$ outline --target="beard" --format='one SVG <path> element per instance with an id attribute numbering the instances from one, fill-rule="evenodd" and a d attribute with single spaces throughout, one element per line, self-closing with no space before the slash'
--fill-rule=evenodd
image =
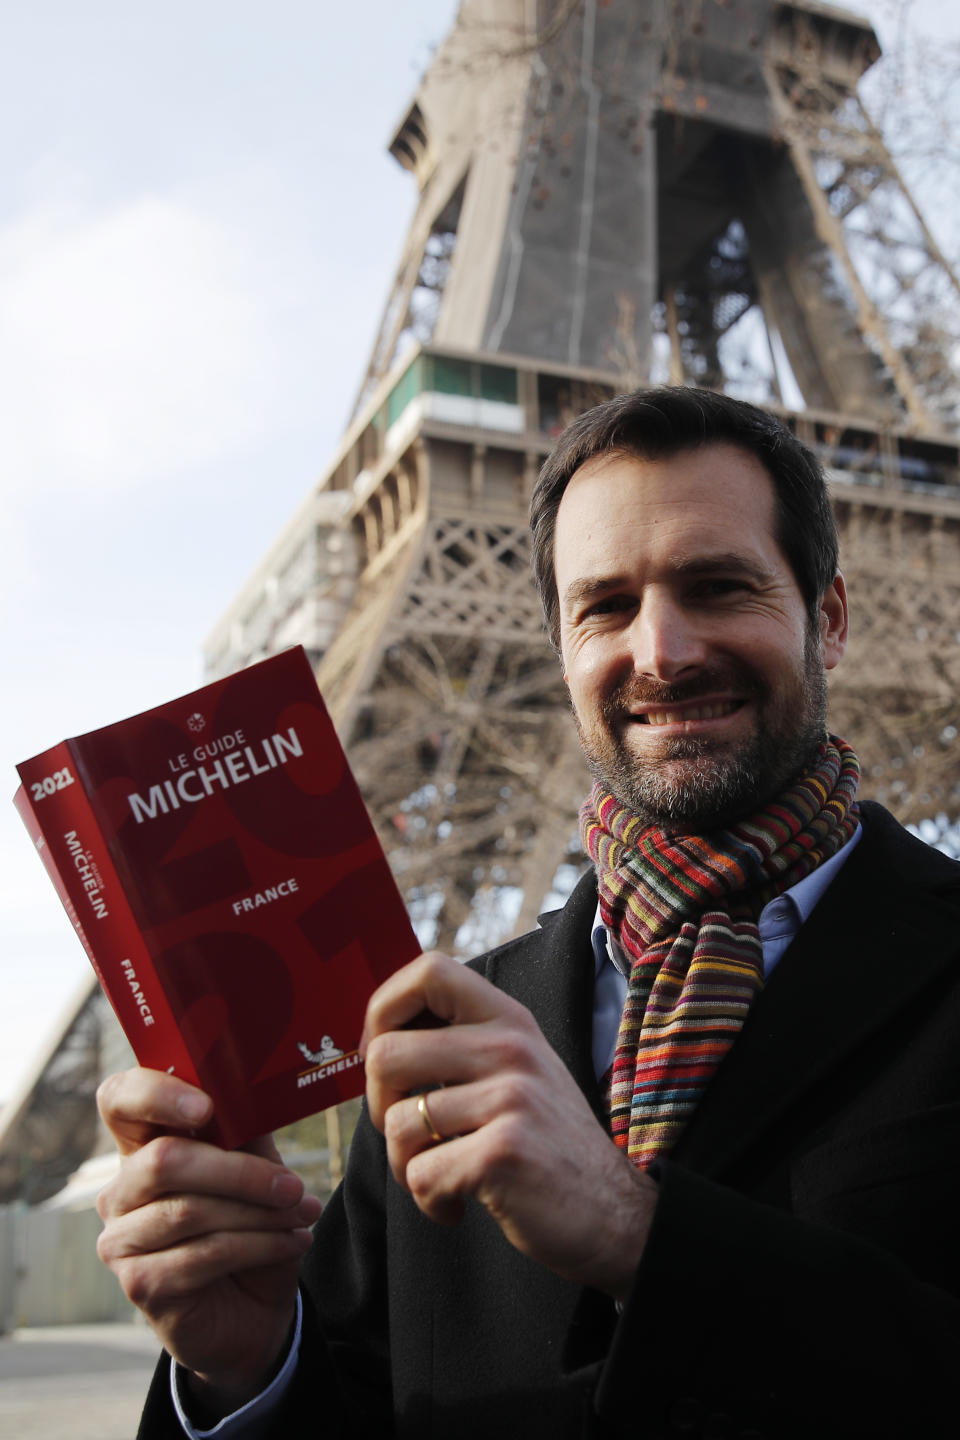
<path id="1" fill-rule="evenodd" d="M 792 685 L 772 692 L 747 666 L 729 666 L 703 672 L 688 686 L 668 686 L 632 679 L 606 696 L 600 707 L 601 725 L 588 735 L 575 715 L 580 740 L 594 776 L 645 823 L 681 833 L 716 830 L 763 808 L 811 766 L 826 735 L 827 688 L 818 632 L 809 628 L 805 642 L 803 664 Z M 754 733 L 738 741 L 717 741 L 707 737 L 674 736 L 657 756 L 639 756 L 626 744 L 627 729 L 638 721 L 626 719 L 636 707 L 668 708 L 727 687 L 750 699 L 757 709 Z"/>

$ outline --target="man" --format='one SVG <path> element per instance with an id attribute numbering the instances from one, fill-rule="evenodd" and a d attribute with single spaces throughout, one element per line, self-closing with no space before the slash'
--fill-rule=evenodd
<path id="1" fill-rule="evenodd" d="M 140 1071 L 106 1082 L 100 1103 L 126 1161 L 102 1199 L 102 1253 L 180 1366 L 160 1365 L 144 1417 L 144 1438 L 203 1432 L 231 1413 L 218 1436 L 287 1435 L 753 1437 L 943 1436 L 956 1431 L 951 1362 L 960 1330 L 957 1141 L 960 1136 L 960 867 L 913 839 L 877 806 L 857 807 L 854 753 L 825 729 L 825 673 L 843 658 L 848 609 L 822 473 L 780 422 L 728 397 L 682 389 L 635 393 L 592 411 L 564 432 L 533 498 L 534 567 L 595 783 L 581 825 L 594 870 L 540 929 L 464 967 L 428 954 L 392 977 L 371 1000 L 364 1036 L 369 1117 L 359 1126 L 344 1185 L 328 1206 L 302 1268 L 302 1307 L 295 1300 L 298 1264 L 318 1209 L 268 1144 L 230 1155 L 186 1137 L 210 1113 L 207 1099 L 171 1077 Z M 423 1029 L 424 1010 L 446 1024 Z"/>

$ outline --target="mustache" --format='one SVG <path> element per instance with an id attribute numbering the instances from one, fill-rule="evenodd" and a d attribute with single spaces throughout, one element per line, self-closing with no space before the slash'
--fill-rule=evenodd
<path id="1" fill-rule="evenodd" d="M 663 709 L 725 691 L 735 692 L 738 698 L 749 699 L 757 696 L 760 690 L 754 678 L 730 667 L 701 671 L 689 681 L 682 684 L 669 684 L 631 676 L 604 696 L 600 709 L 605 718 L 612 718 L 640 708 Z"/>

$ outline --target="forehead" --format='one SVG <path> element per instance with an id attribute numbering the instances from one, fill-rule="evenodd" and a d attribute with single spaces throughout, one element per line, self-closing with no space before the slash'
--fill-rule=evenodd
<path id="1" fill-rule="evenodd" d="M 556 521 L 555 557 L 558 585 L 562 591 L 561 571 L 616 567 L 640 555 L 685 560 L 714 551 L 749 555 L 777 565 L 785 562 L 776 537 L 776 500 L 773 481 L 756 456 L 731 444 L 719 442 L 654 460 L 618 453 L 595 457 L 574 473 L 561 500 Z"/>

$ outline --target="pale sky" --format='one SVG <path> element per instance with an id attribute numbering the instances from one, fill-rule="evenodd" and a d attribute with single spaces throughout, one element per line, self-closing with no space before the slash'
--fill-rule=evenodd
<path id="1" fill-rule="evenodd" d="M 414 183 L 385 148 L 456 8 L 453 0 L 365 0 L 351 7 L 306 0 L 171 0 L 160 6 L 117 0 L 7 0 L 0 70 L 0 469 L 4 505 L 0 597 L 6 699 L 0 715 L 0 768 L 9 797 L 16 787 L 15 763 L 54 743 L 167 700 L 201 683 L 202 640 L 329 459 L 350 413 L 416 196 Z M 3 939 L 0 958 L 0 1100 L 7 1096 L 89 964 L 7 798 L 0 807 L 0 863 Z"/>
<path id="2" fill-rule="evenodd" d="M 200 683 L 202 641 L 328 460 L 344 427 L 366 360 L 415 198 L 414 183 L 385 152 L 434 44 L 452 21 L 456 0 L 365 0 L 351 7 L 311 0 L 167 0 L 161 7 L 122 0 L 6 0 L 0 72 L 0 472 L 5 515 L 0 566 L 0 612 L 7 698 L 0 715 L 0 763 L 12 796 L 15 763 L 61 740 L 170 699 Z M 0 804 L 3 944 L 0 953 L 0 1101 L 9 1094 L 89 965 L 11 806 Z M 960 32 L 958 16 L 941 0 L 913 6 L 920 22 Z M 891 7 L 878 1 L 867 9 L 880 22 Z"/>

